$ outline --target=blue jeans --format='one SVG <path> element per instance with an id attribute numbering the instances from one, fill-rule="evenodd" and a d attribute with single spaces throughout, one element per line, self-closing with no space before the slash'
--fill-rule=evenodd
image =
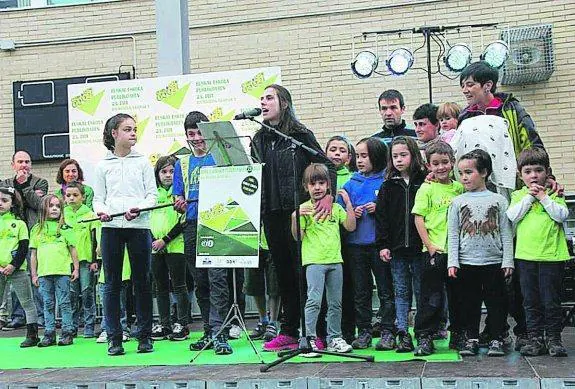
<path id="1" fill-rule="evenodd" d="M 523 305 L 525 309 L 527 328 L 530 336 L 541 336 L 560 335 L 562 331 L 562 323 L 563 317 L 561 303 L 561 290 L 563 278 L 565 262 L 545 262 L 522 260 L 517 260 L 516 262 L 523 299 Z"/>
<path id="2" fill-rule="evenodd" d="M 44 304 L 45 333 L 55 333 L 56 328 L 55 323 L 55 309 L 57 301 L 62 319 L 62 333 L 70 333 L 74 331 L 72 316 L 72 312 L 70 300 L 70 276 L 66 275 L 49 275 L 39 277 L 40 292 L 43 298 Z"/>
<path id="3" fill-rule="evenodd" d="M 121 288 L 120 295 L 120 324 L 123 332 L 129 333 L 129 329 L 127 323 L 126 298 L 127 300 L 127 289 L 129 286 L 129 281 L 124 281 Z M 100 284 L 99 292 L 100 294 L 100 298 L 103 303 L 104 297 L 105 292 L 106 284 Z M 101 323 L 101 330 L 108 332 L 105 314 L 103 313 Z"/>
<path id="4" fill-rule="evenodd" d="M 395 303 L 397 322 L 397 329 L 400 331 L 408 331 L 408 316 L 412 303 L 412 297 L 415 293 L 416 305 L 418 309 L 420 291 L 421 275 L 423 267 L 423 259 L 421 255 L 402 258 L 393 256 L 390 262 L 395 295 Z"/>
<path id="5" fill-rule="evenodd" d="M 79 328 L 80 318 L 80 313 L 83 312 L 84 320 L 84 334 L 88 336 L 94 336 L 95 309 L 94 288 L 95 278 L 94 273 L 90 271 L 90 263 L 86 261 L 81 261 L 79 265 L 79 278 L 75 281 L 71 282 L 71 301 L 72 307 L 74 328 L 77 330 Z M 82 305 L 80 308 L 80 299 L 81 298 Z"/>
<path id="6" fill-rule="evenodd" d="M 341 264 L 329 264 L 325 265 L 315 264 L 306 265 L 307 295 L 307 300 L 305 306 L 305 315 L 306 335 L 317 337 L 316 329 L 318 318 L 322 302 L 323 293 L 325 287 L 328 310 L 327 313 L 327 341 L 341 337 L 342 297 L 343 273 Z"/>
<path id="7" fill-rule="evenodd" d="M 135 292 L 135 308 L 138 327 L 138 340 L 146 339 L 151 336 L 152 322 L 152 309 L 151 274 L 150 270 L 151 258 L 151 234 L 149 229 L 121 228 L 111 228 L 103 227 L 101 241 L 103 265 L 105 274 L 104 309 L 109 339 L 116 342 L 122 342 L 122 330 L 120 322 L 121 311 L 120 306 L 120 297 L 122 286 L 122 274 L 124 251 L 127 246 L 131 268 L 131 277 Z"/>

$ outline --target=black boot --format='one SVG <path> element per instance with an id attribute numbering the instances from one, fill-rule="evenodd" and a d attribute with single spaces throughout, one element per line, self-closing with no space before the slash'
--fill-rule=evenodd
<path id="1" fill-rule="evenodd" d="M 567 357 L 567 352 L 565 348 L 562 343 L 561 333 L 558 334 L 552 334 L 548 336 L 547 343 L 547 348 L 550 356 L 557 357 Z"/>
<path id="2" fill-rule="evenodd" d="M 37 323 L 33 323 L 31 324 L 27 324 L 27 331 L 25 340 L 20 344 L 21 349 L 22 348 L 31 347 L 37 346 L 40 341 L 40 340 L 38 336 L 38 328 Z"/>
<path id="3" fill-rule="evenodd" d="M 45 333 L 39 344 L 38 342 L 38 347 L 45 347 L 52 346 L 56 344 L 56 336 L 55 332 L 49 332 Z"/>
<path id="4" fill-rule="evenodd" d="M 58 342 L 58 346 L 65 346 L 72 345 L 73 343 L 73 333 L 71 332 L 63 332 L 61 336 L 60 335 L 60 339 Z"/>

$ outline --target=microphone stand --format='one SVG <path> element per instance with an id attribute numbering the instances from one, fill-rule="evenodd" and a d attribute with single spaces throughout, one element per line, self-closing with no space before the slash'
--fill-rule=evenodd
<path id="1" fill-rule="evenodd" d="M 310 338 L 306 335 L 305 322 L 305 302 L 307 293 L 307 289 L 304 281 L 303 270 L 301 259 L 301 232 L 300 228 L 299 195 L 296 167 L 296 152 L 299 147 L 312 156 L 318 156 L 320 153 L 292 137 L 287 135 L 272 127 L 257 120 L 254 117 L 248 116 L 246 118 L 261 125 L 266 130 L 290 142 L 294 191 L 293 195 L 294 201 L 297 231 L 296 232 L 296 256 L 295 260 L 299 275 L 300 315 L 300 325 L 302 335 L 299 340 L 297 349 L 278 352 L 278 359 L 260 367 L 260 372 L 266 372 L 271 368 L 295 357 L 299 355 L 313 352 L 315 353 L 355 359 L 360 359 L 369 362 L 374 362 L 374 356 L 366 356 L 344 353 L 331 352 L 326 350 L 313 350 L 310 343 Z"/>

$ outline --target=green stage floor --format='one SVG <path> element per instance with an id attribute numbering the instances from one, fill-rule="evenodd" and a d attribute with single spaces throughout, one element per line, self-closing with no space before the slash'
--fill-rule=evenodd
<path id="1" fill-rule="evenodd" d="M 21 349 L 18 344 L 24 339 L 20 337 L 0 338 L 0 355 L 4 356 L 1 366 L 2 370 L 34 368 L 94 367 L 188 365 L 197 352 L 189 351 L 190 340 L 181 342 L 159 341 L 154 343 L 155 352 L 147 354 L 136 354 L 137 340 L 132 340 L 123 344 L 127 354 L 117 357 L 110 357 L 106 354 L 107 344 L 97 344 L 94 339 L 76 338 L 72 346 L 53 346 L 46 348 L 34 348 Z M 217 355 L 211 350 L 206 350 L 194 361 L 193 365 L 217 365 L 256 364 L 261 363 L 259 358 L 255 353 L 246 339 L 230 340 L 233 350 L 233 354 L 223 356 Z M 448 340 L 435 341 L 437 353 L 426 358 L 414 357 L 413 353 L 397 353 L 393 351 L 375 351 L 373 347 L 365 350 L 356 350 L 358 355 L 375 355 L 375 362 L 397 362 L 415 360 L 423 360 L 431 362 L 452 362 L 461 360 L 459 356 L 455 351 L 448 349 Z M 309 358 L 297 357 L 289 361 L 295 363 L 326 362 L 357 362 L 358 360 L 350 359 L 343 357 L 325 355 L 320 358 Z M 273 361 L 278 357 L 276 353 L 260 351 L 263 343 L 257 340 L 256 345 L 261 356 L 266 363 Z M 200 332 L 192 334 L 191 339 L 196 340 L 201 336 Z"/>

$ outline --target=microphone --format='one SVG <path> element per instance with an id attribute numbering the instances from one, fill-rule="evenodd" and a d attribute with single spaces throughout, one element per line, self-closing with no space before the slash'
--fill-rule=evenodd
<path id="1" fill-rule="evenodd" d="M 246 110 L 245 111 L 239 114 L 234 116 L 234 120 L 238 120 L 251 119 L 260 115 L 261 115 L 262 111 L 260 108 L 254 108 Z"/>

